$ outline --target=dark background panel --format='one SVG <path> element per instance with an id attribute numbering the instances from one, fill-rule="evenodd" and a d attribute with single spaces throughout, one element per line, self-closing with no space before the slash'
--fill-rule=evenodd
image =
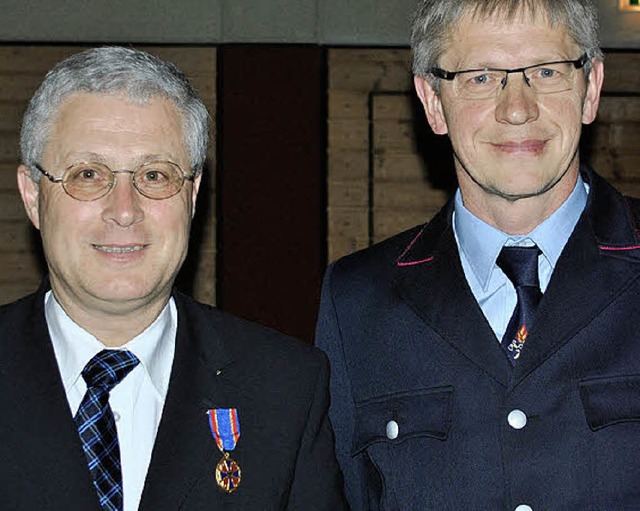
<path id="1" fill-rule="evenodd" d="M 222 47 L 219 52 L 218 153 L 218 279 L 217 302 L 222 309 L 312 342 L 322 276 L 326 264 L 325 187 L 325 117 L 326 106 L 324 49 L 316 46 L 244 45 Z"/>

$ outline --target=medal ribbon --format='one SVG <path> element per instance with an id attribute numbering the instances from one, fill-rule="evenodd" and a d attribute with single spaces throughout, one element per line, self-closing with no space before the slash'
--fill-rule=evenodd
<path id="1" fill-rule="evenodd" d="M 237 409 L 231 408 L 229 409 L 209 409 L 207 413 L 212 434 L 217 445 L 222 452 L 234 450 L 240 435 L 240 429 Z"/>

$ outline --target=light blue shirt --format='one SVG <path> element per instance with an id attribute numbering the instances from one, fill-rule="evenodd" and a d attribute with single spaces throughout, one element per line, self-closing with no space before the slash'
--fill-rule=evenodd
<path id="1" fill-rule="evenodd" d="M 528 246 L 537 245 L 541 251 L 538 264 L 540 287 L 544 294 L 559 257 L 579 218 L 586 205 L 589 188 L 579 175 L 575 188 L 567 199 L 554 213 L 527 235 L 511 236 L 484 222 L 469 211 L 463 204 L 460 190 L 456 191 L 453 221 L 454 232 L 465 276 L 475 297 L 498 340 L 502 338 L 517 302 L 515 290 L 511 282 L 496 264 L 496 260 L 503 246 Z"/>

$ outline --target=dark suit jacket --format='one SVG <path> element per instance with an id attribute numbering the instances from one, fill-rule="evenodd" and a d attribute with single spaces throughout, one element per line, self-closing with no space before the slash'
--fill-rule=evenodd
<path id="1" fill-rule="evenodd" d="M 178 313 L 177 345 L 168 392 L 139 510 L 155 511 L 199 511 L 209 509 L 268 510 L 343 510 L 342 479 L 333 454 L 333 439 L 328 420 L 328 368 L 324 355 L 313 347 L 175 294 Z M 40 511 L 49 510 L 88 511 L 100 509 L 65 394 L 44 317 L 44 287 L 38 292 L 0 310 L 0 510 Z M 225 494 L 216 485 L 214 470 L 222 456 L 212 437 L 205 413 L 210 408 L 238 408 L 241 437 L 232 455 L 242 469 L 242 483 L 234 494 Z"/>
<path id="2" fill-rule="evenodd" d="M 591 186 L 588 203 L 557 264 L 517 367 L 511 368 L 463 275 L 451 223 L 452 203 L 445 207 L 428 225 L 410 230 L 362 252 L 344 258 L 327 270 L 316 342 L 329 354 L 332 370 L 332 408 L 330 414 L 336 435 L 337 452 L 344 474 L 348 497 L 353 509 L 432 510 L 512 510 L 525 503 L 535 510 L 606 510 L 640 509 L 640 245 L 637 227 L 639 203 L 622 197 L 598 176 L 588 173 L 583 176 Z M 506 416 L 515 408 L 527 414 L 527 426 L 518 430 L 511 427 Z M 392 440 L 386 436 L 386 424 L 393 419 L 398 425 L 398 437 Z"/>

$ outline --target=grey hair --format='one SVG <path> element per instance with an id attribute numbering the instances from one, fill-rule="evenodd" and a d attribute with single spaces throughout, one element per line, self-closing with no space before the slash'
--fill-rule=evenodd
<path id="1" fill-rule="evenodd" d="M 595 58 L 600 60 L 604 58 L 599 43 L 597 10 L 591 0 L 420 0 L 413 18 L 411 41 L 413 57 L 413 74 L 429 79 L 438 92 L 440 80 L 430 75 L 430 70 L 438 65 L 450 36 L 459 21 L 467 14 L 479 19 L 485 19 L 495 14 L 500 15 L 507 21 L 525 13 L 542 12 L 553 26 L 563 25 L 580 49 L 590 59 Z M 587 75 L 591 67 L 589 62 L 584 68 Z"/>
<path id="2" fill-rule="evenodd" d="M 41 177 L 34 165 L 41 161 L 51 127 L 60 106 L 72 94 L 81 93 L 115 95 L 121 94 L 136 103 L 143 104 L 156 96 L 171 100 L 181 115 L 185 145 L 189 153 L 192 170 L 201 174 L 205 160 L 208 141 L 209 115 L 203 102 L 184 74 L 174 65 L 148 53 L 134 49 L 122 47 L 100 47 L 74 54 L 55 65 L 48 73 L 29 103 L 23 119 L 20 141 L 22 161 L 31 171 L 32 178 L 37 182 Z"/>

